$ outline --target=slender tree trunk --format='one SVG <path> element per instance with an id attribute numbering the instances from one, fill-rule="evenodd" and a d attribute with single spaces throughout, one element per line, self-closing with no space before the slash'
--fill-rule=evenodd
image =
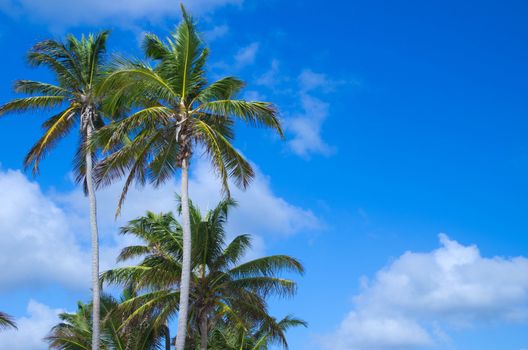
<path id="1" fill-rule="evenodd" d="M 183 234 L 183 252 L 182 271 L 180 287 L 180 295 L 178 321 L 178 326 L 175 346 L 176 350 L 184 350 L 187 331 L 187 319 L 189 299 L 191 265 L 191 236 L 190 219 L 189 206 L 188 183 L 188 159 L 183 159 L 182 164 L 181 187 L 181 197 L 182 211 L 181 215 Z"/>
<path id="2" fill-rule="evenodd" d="M 200 323 L 200 342 L 201 340 L 200 350 L 207 350 L 208 344 L 208 323 L 207 314 L 205 313 L 201 316 Z"/>
<path id="3" fill-rule="evenodd" d="M 99 243 L 97 223 L 97 215 L 95 189 L 93 182 L 93 166 L 92 153 L 88 150 L 85 155 L 86 167 L 86 183 L 89 201 L 90 211 L 91 244 L 92 248 L 92 301 L 93 305 L 92 320 L 93 327 L 92 334 L 92 350 L 99 350 L 100 328 L 100 294 L 99 271 Z M 87 139 L 89 140 L 93 131 L 90 118 L 86 121 Z"/>
<path id="4" fill-rule="evenodd" d="M 165 325 L 165 350 L 171 350 L 171 345 L 170 330 L 168 326 L 169 325 Z"/>

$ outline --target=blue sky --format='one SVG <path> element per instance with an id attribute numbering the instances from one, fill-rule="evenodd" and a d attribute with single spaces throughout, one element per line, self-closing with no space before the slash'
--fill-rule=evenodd
<path id="1" fill-rule="evenodd" d="M 255 235 L 255 254 L 288 253 L 304 261 L 308 273 L 299 280 L 299 294 L 292 300 L 271 302 L 276 316 L 292 313 L 308 321 L 311 327 L 290 332 L 290 348 L 325 350 L 489 349 L 520 350 L 528 348 L 528 221 L 528 148 L 527 133 L 528 5 L 523 1 L 324 1 L 199 0 L 188 3 L 211 50 L 210 76 L 236 75 L 248 81 L 245 97 L 269 100 L 278 105 L 288 138 L 282 142 L 266 131 L 239 127 L 236 146 L 258 167 L 258 178 L 247 192 L 234 191 L 241 207 L 233 214 L 229 232 Z M 89 299 L 85 200 L 71 181 L 70 168 L 74 137 L 66 139 L 43 164 L 41 175 L 35 179 L 20 170 L 23 156 L 39 134 L 39 126 L 46 114 L 11 115 L 0 120 L 0 309 L 18 317 L 19 333 L 0 333 L 0 349 L 45 350 L 40 339 L 55 321 L 56 310 L 74 310 L 77 300 Z M 14 97 L 10 86 L 15 79 L 51 79 L 48 72 L 27 67 L 23 54 L 37 41 L 71 32 L 76 34 L 111 28 L 110 51 L 141 55 L 139 44 L 144 31 L 165 35 L 179 20 L 178 4 L 172 0 L 96 1 L 36 0 L 0 0 L 0 104 Z M 125 240 L 116 235 L 117 226 L 147 210 L 172 210 L 174 182 L 159 190 L 149 188 L 132 192 L 119 223 L 112 220 L 118 186 L 104 190 L 99 196 L 103 251 L 102 264 L 108 268 Z M 196 160 L 192 169 L 191 194 L 204 208 L 215 204 L 219 187 L 204 161 Z"/>

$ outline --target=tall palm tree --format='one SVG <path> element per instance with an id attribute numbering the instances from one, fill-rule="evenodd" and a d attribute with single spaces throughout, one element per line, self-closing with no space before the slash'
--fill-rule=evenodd
<path id="1" fill-rule="evenodd" d="M 231 200 L 224 200 L 204 217 L 194 205 L 190 202 L 190 221 L 193 243 L 190 292 L 189 325 L 186 336 L 199 341 L 200 350 L 207 350 L 209 333 L 219 321 L 240 325 L 247 328 L 257 324 L 270 324 L 274 321 L 267 311 L 266 298 L 271 295 L 290 296 L 296 292 L 296 282 L 278 276 L 283 272 L 303 273 L 303 266 L 295 259 L 285 255 L 268 256 L 242 263 L 240 262 L 251 246 L 250 236 L 246 235 L 237 236 L 229 244 L 225 245 L 226 233 L 224 229 L 227 219 L 229 210 L 235 203 Z M 136 298 L 122 304 L 130 315 L 130 321 L 146 312 L 156 311 L 158 318 L 156 324 L 164 324 L 177 313 L 182 286 L 180 282 L 183 266 L 183 228 L 172 214 L 149 214 L 131 222 L 122 229 L 122 233 L 134 235 L 142 240 L 145 244 L 124 248 L 119 256 L 118 261 L 142 258 L 139 265 L 113 269 L 102 274 L 102 280 L 109 283 L 134 286 L 135 290 L 143 293 Z M 129 308 L 132 304 L 142 306 Z"/>
<path id="2" fill-rule="evenodd" d="M 100 183 L 108 183 L 117 178 L 127 176 L 118 207 L 118 214 L 130 184 L 135 181 L 142 185 L 149 181 L 156 186 L 173 177 L 177 170 L 181 168 L 181 186 L 183 241 L 183 260 L 176 350 L 184 350 L 188 310 L 188 305 L 191 271 L 191 236 L 188 189 L 188 174 L 191 158 L 197 147 L 204 150 L 211 160 L 214 169 L 220 177 L 225 193 L 229 194 L 228 179 L 232 178 L 238 186 L 245 188 L 254 176 L 253 168 L 231 144 L 234 137 L 233 123 L 238 119 L 250 124 L 272 128 L 282 136 L 282 130 L 274 108 L 270 103 L 234 99 L 244 86 L 242 81 L 233 77 L 227 77 L 209 84 L 206 78 L 205 66 L 208 53 L 197 33 L 193 21 L 182 7 L 183 20 L 174 33 L 164 41 L 152 34 L 146 36 L 144 42 L 146 56 L 158 63 L 154 69 L 144 62 L 117 59 L 115 70 L 106 80 L 106 88 L 115 92 L 113 101 L 117 106 L 125 102 L 135 112 L 120 122 L 110 125 L 99 133 L 97 139 L 111 153 L 99 166 L 97 172 Z"/>
<path id="3" fill-rule="evenodd" d="M 2 329 L 9 328 L 13 328 L 17 329 L 16 324 L 13 320 L 11 316 L 2 312 L 0 312 L 0 330 Z"/>
<path id="4" fill-rule="evenodd" d="M 56 82 L 49 83 L 27 80 L 20 80 L 14 83 L 16 92 L 28 94 L 32 96 L 18 98 L 0 106 L 0 116 L 9 112 L 25 112 L 39 110 L 55 110 L 60 108 L 59 112 L 48 119 L 43 124 L 44 134 L 31 149 L 23 161 L 26 168 L 32 168 L 34 176 L 38 173 L 40 161 L 51 151 L 58 141 L 67 135 L 78 123 L 80 140 L 74 166 L 78 182 L 84 182 L 84 189 L 89 199 L 92 249 L 92 278 L 94 331 L 92 350 L 98 350 L 99 328 L 99 261 L 95 190 L 92 172 L 93 166 L 93 153 L 85 150 L 84 146 L 95 130 L 103 126 L 103 118 L 102 105 L 104 98 L 101 88 L 104 73 L 103 64 L 108 32 L 104 31 L 96 35 L 82 36 L 80 40 L 71 35 L 67 36 L 65 42 L 46 40 L 38 43 L 28 52 L 28 62 L 34 66 L 46 66 L 53 72 Z"/>

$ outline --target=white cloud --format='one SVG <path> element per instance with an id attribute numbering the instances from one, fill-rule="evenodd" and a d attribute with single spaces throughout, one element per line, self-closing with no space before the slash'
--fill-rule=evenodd
<path id="1" fill-rule="evenodd" d="M 229 31 L 229 26 L 224 24 L 225 25 L 218 25 L 204 32 L 203 35 L 207 42 L 211 42 L 215 40 L 225 36 Z"/>
<path id="2" fill-rule="evenodd" d="M 239 203 L 238 207 L 231 213 L 230 228 L 234 234 L 247 233 L 253 233 L 261 235 L 290 235 L 305 230 L 311 230 L 319 228 L 321 224 L 317 217 L 309 210 L 301 208 L 289 203 L 284 199 L 273 193 L 270 183 L 270 179 L 260 172 L 257 167 L 256 178 L 247 190 L 243 191 L 232 185 L 230 186 L 233 198 Z M 202 208 L 212 208 L 220 198 L 220 183 L 212 171 L 208 163 L 203 160 L 196 163 L 189 186 L 191 198 Z"/>
<path id="3" fill-rule="evenodd" d="M 55 27 L 67 27 L 81 25 L 97 25 L 109 20 L 114 24 L 130 25 L 138 21 L 157 21 L 168 18 L 175 17 L 180 15 L 179 1 L 169 0 L 115 0 L 111 1 L 101 0 L 48 0 L 44 1 L 38 0 L 0 0 L 0 10 L 11 16 L 26 18 Z M 183 2 L 191 13 L 198 15 L 209 12 L 226 5 L 241 5 L 244 0 L 190 0 Z"/>
<path id="4" fill-rule="evenodd" d="M 321 224 L 317 218 L 311 211 L 292 205 L 272 191 L 269 178 L 263 174 L 254 166 L 256 170 L 256 178 L 246 190 L 241 190 L 231 183 L 230 187 L 232 196 L 240 205 L 232 212 L 229 224 L 234 234 L 246 233 L 272 235 L 290 235 L 306 229 L 310 230 L 318 228 Z M 132 187 L 129 192 L 121 214 L 117 221 L 114 220 L 115 209 L 122 186 L 120 182 L 97 192 L 99 220 L 102 231 L 114 230 L 131 219 L 144 214 L 147 209 L 154 212 L 174 211 L 176 206 L 176 193 L 180 192 L 180 183 L 176 181 L 171 181 L 159 188 L 148 186 L 141 188 Z M 221 198 L 221 187 L 218 179 L 205 158 L 197 158 L 191 169 L 191 174 L 189 184 L 190 198 L 203 210 L 212 209 Z M 81 191 L 77 190 L 69 193 L 55 197 L 58 202 L 69 209 L 68 214 L 71 218 L 76 216 L 86 221 L 87 204 Z"/>
<path id="5" fill-rule="evenodd" d="M 403 318 L 381 317 L 374 317 L 351 312 L 341 324 L 340 329 L 327 338 L 324 342 L 325 349 L 342 350 L 383 350 L 387 349 L 396 350 L 403 350 L 421 348 L 432 345 L 432 341 L 428 333 L 419 325 L 411 320 Z"/>
<path id="6" fill-rule="evenodd" d="M 329 115 L 329 104 L 317 96 L 333 91 L 337 85 L 342 83 L 329 79 L 327 75 L 322 73 L 317 73 L 309 69 L 305 69 L 300 73 L 295 81 L 294 91 L 292 88 L 286 88 L 283 86 L 291 81 L 280 70 L 280 62 L 277 60 L 272 60 L 270 68 L 256 80 L 257 84 L 271 89 L 276 93 L 278 92 L 295 97 L 298 107 L 285 114 L 284 123 L 285 130 L 289 136 L 288 146 L 292 152 L 304 158 L 308 158 L 312 154 L 320 154 L 326 156 L 330 156 L 336 152 L 336 148 L 323 140 L 322 133 L 323 124 Z"/>
<path id="7" fill-rule="evenodd" d="M 521 257 L 514 258 L 482 257 L 476 246 L 464 246 L 440 234 L 442 247 L 429 253 L 405 253 L 384 269 L 378 272 L 372 283 L 365 283 L 363 291 L 354 298 L 355 307 L 342 322 L 335 332 L 324 337 L 321 343 L 324 349 L 343 350 L 355 350 L 422 349 L 443 342 L 451 329 L 461 330 L 467 327 L 476 327 L 492 323 L 511 323 L 528 321 L 528 259 Z"/>
<path id="8" fill-rule="evenodd" d="M 34 300 L 30 300 L 27 307 L 27 316 L 16 319 L 18 330 L 7 330 L 0 333 L 0 349 L 33 350 L 44 350 L 48 348 L 43 339 L 49 332 L 52 327 L 57 324 L 59 320 L 57 316 L 64 311 L 57 309 L 53 309 Z"/>
<path id="9" fill-rule="evenodd" d="M 271 65 L 269 69 L 256 80 L 256 84 L 272 88 L 276 86 L 283 81 L 283 77 L 279 76 L 280 66 L 280 62 L 274 58 L 271 62 Z"/>
<path id="10" fill-rule="evenodd" d="M 323 122 L 327 119 L 329 113 L 328 109 L 329 105 L 325 102 L 307 93 L 301 93 L 300 100 L 302 110 L 285 119 L 284 123 L 286 130 L 292 134 L 292 138 L 287 142 L 294 153 L 302 157 L 307 158 L 313 153 L 329 156 L 335 153 L 336 149 L 325 142 L 321 135 Z"/>
<path id="11" fill-rule="evenodd" d="M 326 74 L 321 73 L 317 73 L 309 69 L 304 69 L 299 76 L 299 81 L 300 87 L 302 92 L 307 92 L 318 89 L 323 92 L 331 92 L 339 83 L 328 78 Z"/>
<path id="12" fill-rule="evenodd" d="M 3 272 L 0 281 L 0 291 L 7 291 L 23 287 L 37 288 L 42 285 L 57 284 L 67 289 L 88 290 L 90 281 L 90 252 L 87 210 L 88 203 L 80 189 L 64 192 L 43 193 L 38 184 L 27 179 L 25 175 L 18 171 L 0 169 L 0 237 L 0 266 L 11 266 Z M 229 234 L 234 235 L 249 233 L 255 235 L 254 255 L 264 253 L 263 236 L 274 235 L 278 237 L 291 234 L 307 229 L 315 229 L 321 224 L 311 211 L 292 205 L 272 192 L 268 177 L 257 172 L 257 178 L 246 192 L 233 187 L 233 195 L 241 205 L 232 212 L 229 224 Z M 175 192 L 179 192 L 181 186 L 173 181 L 160 188 L 132 188 L 118 220 L 114 220 L 115 210 L 122 184 L 116 184 L 98 192 L 98 213 L 101 243 L 101 270 L 112 267 L 120 248 L 133 242 L 133 238 L 117 235 L 118 228 L 129 220 L 144 214 L 147 209 L 156 212 L 174 211 L 176 205 Z M 220 198 L 220 185 L 204 159 L 196 163 L 190 178 L 190 190 L 192 198 L 204 210 L 213 207 Z"/>
<path id="13" fill-rule="evenodd" d="M 28 284 L 38 288 L 39 284 L 58 282 L 68 287 L 79 286 L 89 274 L 89 257 L 77 243 L 69 222 L 63 210 L 41 192 L 38 184 L 31 182 L 19 171 L 10 171 L 4 172 L 0 170 L 0 200 L 2 209 L 0 213 L 0 266 L 11 266 L 3 270 L 0 282 L 0 290 L 6 290 Z"/>
<path id="14" fill-rule="evenodd" d="M 258 42 L 254 42 L 242 48 L 235 54 L 234 60 L 235 58 L 235 63 L 238 68 L 240 68 L 253 64 L 256 58 L 257 53 L 259 49 L 260 45 Z"/>

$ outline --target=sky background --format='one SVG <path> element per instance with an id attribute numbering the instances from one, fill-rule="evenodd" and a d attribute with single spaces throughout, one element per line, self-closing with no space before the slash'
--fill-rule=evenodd
<path id="1" fill-rule="evenodd" d="M 283 142 L 269 132 L 238 126 L 236 146 L 257 166 L 257 178 L 247 192 L 233 191 L 240 207 L 231 215 L 230 234 L 251 233 L 254 237 L 252 256 L 287 253 L 300 259 L 307 267 L 294 300 L 271 300 L 272 311 L 278 318 L 291 313 L 308 321 L 310 327 L 289 332 L 291 349 L 337 350 L 528 349 L 528 138 L 528 46 L 527 1 L 405 1 L 358 1 L 198 0 L 187 3 L 211 51 L 209 73 L 211 79 L 235 74 L 248 82 L 243 98 L 273 101 L 278 106 L 287 134 Z M 0 333 L 0 349 L 41 350 L 47 348 L 41 341 L 62 311 L 74 311 L 78 300 L 89 301 L 89 253 L 86 203 L 70 172 L 76 134 L 64 140 L 42 165 L 40 177 L 34 178 L 21 169 L 22 158 L 40 134 L 40 125 L 47 113 L 4 116 L 0 121 L 0 308 L 16 317 L 20 331 Z M 52 80 L 47 70 L 28 68 L 24 55 L 39 40 L 110 28 L 109 52 L 141 57 L 140 43 L 145 31 L 164 36 L 180 21 L 178 2 L 171 0 L 47 0 L 0 0 L 0 104 L 13 99 L 12 84 L 15 79 Z M 148 209 L 160 212 L 174 209 L 178 179 L 159 189 L 133 189 L 118 222 L 113 221 L 119 183 L 98 193 L 103 269 L 111 267 L 126 238 L 117 235 L 117 227 Z M 204 160 L 195 159 L 191 175 L 191 196 L 206 210 L 219 200 L 219 184 Z"/>

